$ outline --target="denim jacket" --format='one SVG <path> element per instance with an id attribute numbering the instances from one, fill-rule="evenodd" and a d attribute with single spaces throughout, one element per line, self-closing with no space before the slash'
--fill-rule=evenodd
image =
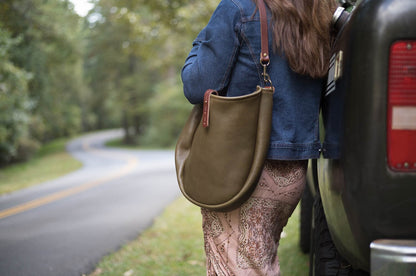
<path id="1" fill-rule="evenodd" d="M 208 24 L 199 34 L 193 43 L 193 47 L 182 70 L 182 78 L 185 96 L 193 104 L 202 103 L 204 92 L 208 89 L 213 89 L 228 96 L 238 96 L 253 92 L 257 85 L 264 85 L 262 74 L 263 69 L 259 62 L 261 46 L 259 14 L 252 0 L 222 0 L 212 16 Z M 323 79 L 315 79 L 295 73 L 291 70 L 283 54 L 277 51 L 272 51 L 273 46 L 270 20 L 271 16 L 268 10 L 269 26 L 269 45 L 271 62 L 267 69 L 275 89 L 273 104 L 273 117 L 268 158 L 279 160 L 299 160 L 319 157 L 321 146 L 319 139 L 319 110 Z"/>

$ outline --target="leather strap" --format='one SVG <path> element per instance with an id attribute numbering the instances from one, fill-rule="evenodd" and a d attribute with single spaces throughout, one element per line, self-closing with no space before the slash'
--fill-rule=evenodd
<path id="1" fill-rule="evenodd" d="M 209 89 L 205 92 L 204 97 L 203 108 L 203 112 L 202 123 L 204 128 L 207 128 L 209 125 L 209 113 L 210 101 L 210 95 L 213 94 L 218 95 L 218 92 L 212 89 Z"/>
<path id="2" fill-rule="evenodd" d="M 267 14 L 265 4 L 263 0 L 257 0 L 257 4 L 259 9 L 260 18 L 261 30 L 261 50 L 260 61 L 263 66 L 267 66 L 270 62 L 268 44 L 268 33 Z"/>
<path id="3" fill-rule="evenodd" d="M 263 0 L 257 0 L 258 9 L 259 9 L 261 29 L 261 45 L 260 62 L 264 69 L 264 74 L 265 82 L 271 82 L 269 77 L 266 72 L 266 68 L 270 63 L 268 43 L 268 33 L 267 14 L 265 4 Z M 206 128 L 209 126 L 209 117 L 210 95 L 213 94 L 219 95 L 217 91 L 208 88 L 204 95 L 203 110 L 202 121 L 203 127 Z"/>

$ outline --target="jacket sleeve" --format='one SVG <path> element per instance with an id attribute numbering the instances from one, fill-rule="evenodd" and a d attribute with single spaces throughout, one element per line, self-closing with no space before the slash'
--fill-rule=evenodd
<path id="1" fill-rule="evenodd" d="M 239 47 L 239 42 L 238 29 L 240 25 L 240 17 L 239 10 L 231 0 L 222 0 L 213 14 L 207 26 L 202 30 L 194 41 L 192 50 L 186 60 L 183 68 L 181 74 L 183 84 L 184 94 L 189 101 L 194 104 L 202 102 L 204 93 L 207 89 L 213 89 L 219 91 L 224 91 L 228 84 L 232 69 L 234 65 Z"/>

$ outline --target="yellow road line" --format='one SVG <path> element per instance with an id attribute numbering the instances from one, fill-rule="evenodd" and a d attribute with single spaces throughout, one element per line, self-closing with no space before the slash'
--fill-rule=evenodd
<path id="1" fill-rule="evenodd" d="M 114 155 L 113 153 L 109 153 L 96 149 L 92 149 L 88 144 L 84 143 L 83 146 L 84 150 L 92 152 L 95 154 L 105 155 L 112 158 L 117 157 L 116 159 L 122 159 L 127 160 L 127 165 L 117 172 L 108 176 L 103 177 L 83 184 L 76 187 L 71 188 L 48 195 L 16 206 L 0 211 L 0 219 L 1 219 L 29 210 L 36 208 L 61 199 L 68 197 L 72 195 L 77 194 L 110 181 L 118 178 L 127 174 L 134 169 L 137 164 L 137 159 L 127 155 L 128 154 L 120 154 Z"/>

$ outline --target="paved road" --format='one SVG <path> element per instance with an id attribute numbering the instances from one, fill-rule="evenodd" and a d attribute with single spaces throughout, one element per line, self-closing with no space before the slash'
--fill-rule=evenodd
<path id="1" fill-rule="evenodd" d="M 144 230 L 151 225 L 154 218 L 162 212 L 166 205 L 178 197 L 179 193 L 175 179 L 173 151 L 149 151 L 110 149 L 103 147 L 104 141 L 121 135 L 121 131 L 107 131 L 82 137 L 70 143 L 67 150 L 85 164 L 82 169 L 58 179 L 8 195 L 0 197 L 0 276 L 16 276 L 81 275 L 92 271 L 102 256 L 114 251 L 127 242 L 134 239 Z"/>

